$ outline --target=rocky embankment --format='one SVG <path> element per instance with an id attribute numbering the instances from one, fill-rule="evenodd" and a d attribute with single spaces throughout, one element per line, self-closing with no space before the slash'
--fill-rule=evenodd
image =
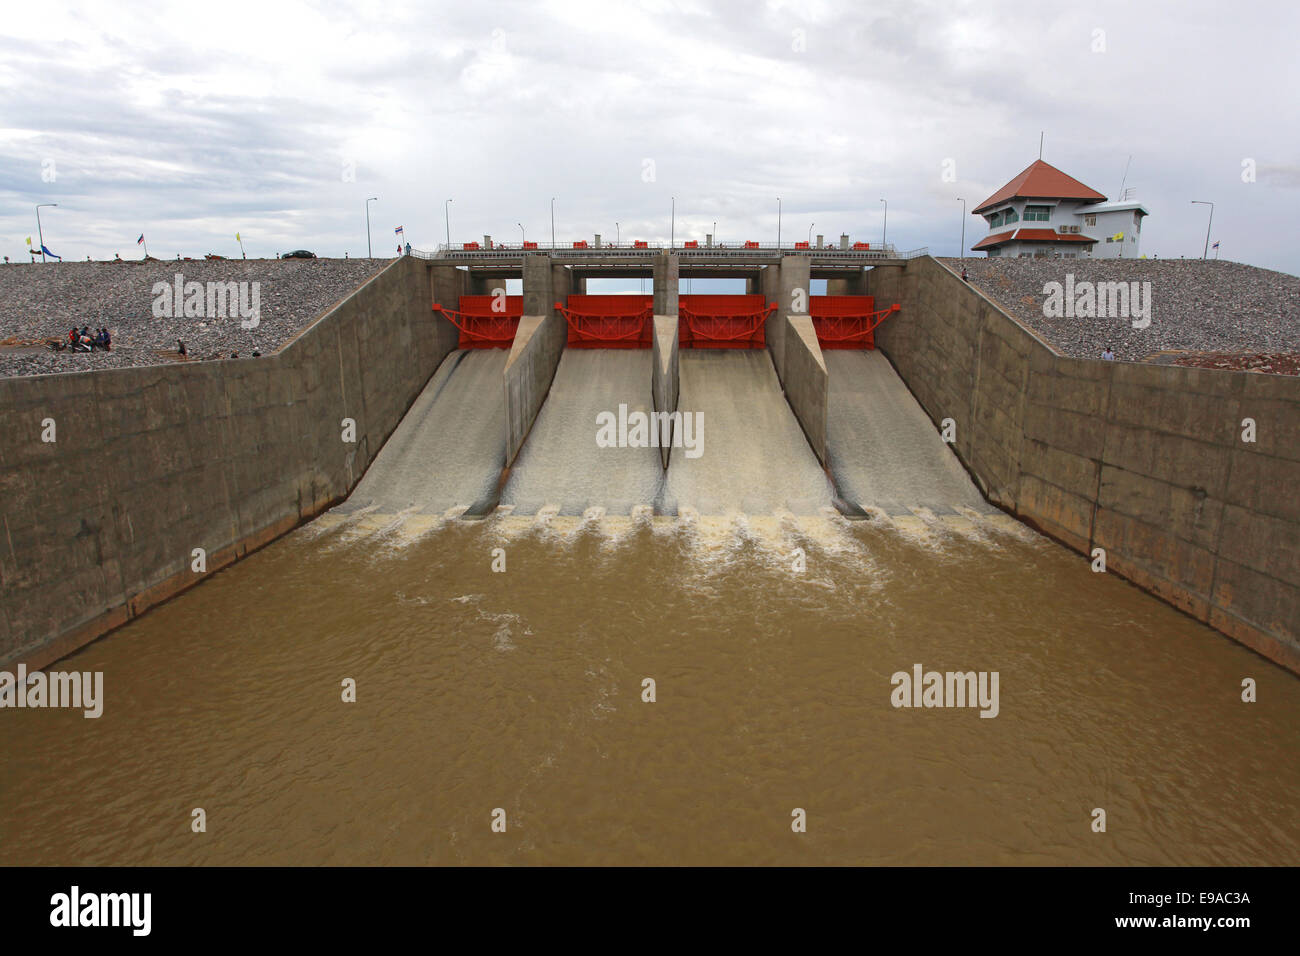
<path id="1" fill-rule="evenodd" d="M 376 259 L 307 259 L 303 260 L 235 260 L 76 262 L 0 266 L 0 376 L 58 373 L 251 355 L 272 352 L 392 261 Z M 44 343 L 51 338 L 65 341 L 72 326 L 108 327 L 112 337 L 112 351 L 87 353 L 53 352 Z M 244 283 L 242 303 L 247 314 L 256 300 L 256 325 L 227 306 L 222 317 L 209 310 L 208 284 Z M 163 303 L 154 288 L 159 282 L 174 290 L 177 276 L 203 286 L 201 314 L 186 315 L 185 301 Z M 187 357 L 177 355 L 177 340 L 185 342 Z"/>
<path id="2" fill-rule="evenodd" d="M 1233 262 L 1207 260 L 1121 260 L 989 258 L 941 259 L 953 271 L 967 270 L 970 282 L 1061 352 L 1075 357 L 1098 358 L 1108 346 L 1119 360 L 1245 368 L 1293 375 L 1300 349 L 1300 277 Z M 1144 309 L 1149 289 L 1149 325 L 1142 326 L 1141 316 L 1054 316 L 1049 282 L 1065 287 L 1069 275 L 1071 287 L 1079 291 L 1081 282 L 1093 283 L 1138 283 Z"/>

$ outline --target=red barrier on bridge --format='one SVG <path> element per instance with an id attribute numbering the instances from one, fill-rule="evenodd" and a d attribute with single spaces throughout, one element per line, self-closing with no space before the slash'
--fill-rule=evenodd
<path id="1" fill-rule="evenodd" d="M 875 311 L 873 296 L 855 295 L 829 296 L 810 296 L 810 313 L 821 349 L 874 349 L 874 330 L 888 316 L 901 309 L 896 303 L 885 310 Z"/>
<path id="2" fill-rule="evenodd" d="M 501 297 L 490 295 L 464 295 L 459 297 L 459 310 L 450 310 L 436 303 L 431 307 L 450 321 L 460 332 L 458 346 L 463 349 L 486 348 L 511 348 L 523 309 L 523 295 L 509 295 Z M 493 311 L 493 305 L 498 302 L 504 303 L 504 311 Z"/>
<path id="3" fill-rule="evenodd" d="M 765 319 L 776 307 L 775 303 L 767 303 L 762 294 L 700 295 L 679 295 L 679 348 L 761 348 L 765 345 L 764 330 Z"/>
<path id="4" fill-rule="evenodd" d="M 557 301 L 554 306 L 564 317 L 569 327 L 567 347 L 574 348 L 647 348 L 651 346 L 653 330 L 653 297 L 649 295 L 598 295 L 572 294 L 567 297 L 567 306 Z"/>

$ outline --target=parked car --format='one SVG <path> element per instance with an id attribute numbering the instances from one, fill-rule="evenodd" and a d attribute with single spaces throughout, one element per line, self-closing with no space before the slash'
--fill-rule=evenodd
<path id="1" fill-rule="evenodd" d="M 303 259 L 316 258 L 315 253 L 307 250 L 300 250 L 285 253 L 280 257 L 284 259 L 293 258 L 299 258 Z"/>

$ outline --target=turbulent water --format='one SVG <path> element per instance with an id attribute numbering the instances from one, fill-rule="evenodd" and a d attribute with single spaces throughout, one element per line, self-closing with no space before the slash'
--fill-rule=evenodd
<path id="1" fill-rule="evenodd" d="M 105 673 L 104 716 L 49 710 L 0 711 L 0 863 L 541 863 L 574 864 L 1300 863 L 1300 680 L 1002 516 L 846 522 L 835 517 L 567 518 L 543 514 L 472 522 L 425 515 L 327 514 L 58 665 Z M 891 706 L 891 673 L 924 669 L 999 672 L 999 715 L 984 720 L 975 709 L 904 709 Z M 1259 703 L 1240 702 L 1242 678 L 1257 680 Z M 1106 833 L 1091 831 L 1093 808 L 1107 811 Z M 190 831 L 195 807 L 206 811 L 206 833 Z M 806 811 L 807 833 L 791 832 L 795 808 Z M 356 680 L 356 703 L 340 700 L 344 679 Z M 643 679 L 656 681 L 656 701 L 643 702 Z M 505 833 L 491 830 L 496 809 L 504 811 Z"/>

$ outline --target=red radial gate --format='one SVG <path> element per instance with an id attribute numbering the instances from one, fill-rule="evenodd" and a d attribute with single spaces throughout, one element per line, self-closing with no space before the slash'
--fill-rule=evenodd
<path id="1" fill-rule="evenodd" d="M 775 303 L 767 303 L 762 294 L 722 295 L 679 295 L 679 348 L 761 348 L 765 345 L 764 328 L 766 319 L 777 307 Z"/>
<path id="2" fill-rule="evenodd" d="M 598 295 L 572 294 L 567 297 L 567 305 L 556 301 L 555 307 L 564 317 L 569 328 L 567 348 L 650 348 L 653 330 L 653 297 L 649 295 Z"/>
<path id="3" fill-rule="evenodd" d="M 894 304 L 883 310 L 874 310 L 874 296 L 852 295 L 830 296 L 810 296 L 810 312 L 821 349 L 874 349 L 874 331 L 886 317 L 900 310 L 900 305 Z"/>
<path id="4" fill-rule="evenodd" d="M 450 321 L 460 332 L 458 346 L 463 349 L 484 348 L 511 348 L 523 309 L 523 296 L 463 295 L 459 298 L 459 310 L 450 310 L 436 303 L 431 307 Z"/>

